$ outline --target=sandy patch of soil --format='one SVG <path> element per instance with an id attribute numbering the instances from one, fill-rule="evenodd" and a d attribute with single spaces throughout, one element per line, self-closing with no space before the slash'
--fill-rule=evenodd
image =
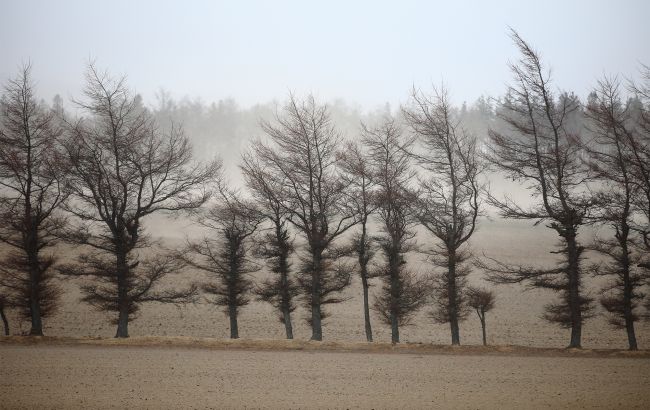
<path id="1" fill-rule="evenodd" d="M 649 359 L 469 355 L 360 353 L 356 352 L 232 350 L 177 347 L 32 344 L 20 345 L 3 343 L 0 347 L 0 407 L 9 409 L 56 408 L 74 409 L 103 408 L 197 409 L 214 408 L 490 408 L 646 408 L 650 395 L 647 385 L 650 363 Z"/>

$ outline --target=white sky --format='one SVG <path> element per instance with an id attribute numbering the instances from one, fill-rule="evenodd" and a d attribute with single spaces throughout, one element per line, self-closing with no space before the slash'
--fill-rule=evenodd
<path id="1" fill-rule="evenodd" d="M 80 91 L 85 63 L 91 58 L 114 74 L 128 74 L 129 82 L 151 104 L 160 86 L 170 91 L 174 97 L 200 97 L 207 102 L 232 97 L 244 106 L 277 98 L 283 100 L 290 89 L 300 93 L 311 91 L 327 101 L 340 97 L 370 109 L 389 101 L 392 105 L 404 100 L 412 84 L 425 87 L 445 80 L 455 102 L 472 101 L 482 94 L 501 95 L 509 75 L 506 63 L 517 55 L 506 32 L 510 25 L 541 52 L 545 60 L 552 65 L 557 87 L 586 95 L 590 86 L 605 72 L 635 75 L 641 61 L 650 65 L 650 1 L 464 1 L 234 1 L 56 1 L 0 0 L 0 82 L 14 76 L 20 63 L 31 59 L 39 94 L 49 101 L 57 92 L 67 99 Z"/>

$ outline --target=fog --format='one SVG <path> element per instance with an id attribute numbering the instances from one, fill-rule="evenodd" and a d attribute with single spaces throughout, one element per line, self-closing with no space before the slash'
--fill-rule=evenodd
<path id="1" fill-rule="evenodd" d="M 234 164 L 247 140 L 260 136 L 259 120 L 271 118 L 278 103 L 284 101 L 290 91 L 300 95 L 313 92 L 321 102 L 329 102 L 337 126 L 351 139 L 358 133 L 359 120 L 367 121 L 387 109 L 396 113 L 413 86 L 424 88 L 445 83 L 459 109 L 465 104 L 470 111 L 482 97 L 484 101 L 501 96 L 510 77 L 507 62 L 517 57 L 507 33 L 509 25 L 538 48 L 552 69 L 554 83 L 559 89 L 570 90 L 584 100 L 597 79 L 604 73 L 617 73 L 634 78 L 640 62 L 650 62 L 650 29 L 644 20 L 650 13 L 650 3 L 643 1 L 611 2 L 601 1 L 549 2 L 533 5 L 509 0 L 488 4 L 481 2 L 329 2 L 317 5 L 294 1 L 188 2 L 182 6 L 156 1 L 117 1 L 102 5 L 89 2 L 3 1 L 0 14 L 0 81 L 14 77 L 20 63 L 31 61 L 39 97 L 50 103 L 58 94 L 69 111 L 75 109 L 69 100 L 80 95 L 85 67 L 90 60 L 115 75 L 128 75 L 129 86 L 142 96 L 144 105 L 157 112 L 158 118 L 182 123 L 202 159 L 216 154 L 223 158 L 233 178 L 238 179 Z M 483 135 L 487 127 L 474 117 L 469 130 Z"/>

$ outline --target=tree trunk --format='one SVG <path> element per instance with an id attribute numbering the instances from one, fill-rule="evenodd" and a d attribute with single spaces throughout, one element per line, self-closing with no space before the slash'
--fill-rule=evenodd
<path id="1" fill-rule="evenodd" d="M 569 293 L 569 304 L 571 324 L 571 336 L 569 348 L 581 348 L 581 339 L 582 317 L 580 294 L 580 281 L 579 258 L 579 253 L 575 230 L 570 227 L 569 232 L 566 236 L 568 257 Z"/>
<path id="2" fill-rule="evenodd" d="M 129 338 L 128 329 L 130 302 L 128 296 L 128 288 L 127 281 L 128 269 L 126 253 L 122 251 L 118 251 L 117 255 L 118 295 L 118 306 L 119 312 L 117 330 L 115 338 Z"/>
<path id="3" fill-rule="evenodd" d="M 285 325 L 286 337 L 288 339 L 293 339 L 293 332 L 292 328 L 291 315 L 287 307 L 283 310 L 283 320 Z"/>
<path id="4" fill-rule="evenodd" d="M 399 330 L 399 300 L 400 296 L 399 269 L 399 253 L 396 251 L 391 251 L 394 253 L 390 257 L 390 295 L 391 293 L 390 308 L 391 334 L 391 340 L 393 344 L 400 343 Z"/>
<path id="5" fill-rule="evenodd" d="M 230 338 L 233 339 L 239 339 L 238 330 L 237 311 L 237 307 L 238 306 L 230 304 L 229 307 L 230 332 Z"/>
<path id="6" fill-rule="evenodd" d="M 633 286 L 630 277 L 630 260 L 628 246 L 629 227 L 625 218 L 622 224 L 621 234 L 618 239 L 621 246 L 623 282 L 624 287 L 623 291 L 624 315 L 625 326 L 628 339 L 629 350 L 638 350 L 635 333 L 632 306 Z"/>
<path id="7" fill-rule="evenodd" d="M 483 308 L 481 308 L 480 320 L 482 328 L 482 337 L 483 345 L 485 346 L 487 345 L 486 334 L 486 323 L 485 312 Z"/>
<path id="8" fill-rule="evenodd" d="M 363 290 L 364 314 L 365 331 L 366 337 L 368 342 L 373 342 L 372 328 L 371 327 L 369 305 L 368 278 L 367 277 L 366 267 L 362 265 L 362 275 L 361 275 Z"/>
<path id="9" fill-rule="evenodd" d="M 4 328 L 4 334 L 5 336 L 9 336 L 10 334 L 9 324 L 4 309 L 4 307 L 0 306 L 0 316 L 2 320 Z"/>
<path id="10" fill-rule="evenodd" d="M 456 264 L 455 251 L 451 250 L 450 249 L 448 259 L 448 305 L 450 328 L 451 333 L 452 345 L 460 345 L 460 338 L 459 331 L 457 297 L 456 274 Z"/>
<path id="11" fill-rule="evenodd" d="M 38 255 L 37 232 L 29 232 L 26 239 L 26 246 L 27 258 L 29 266 L 30 284 L 30 314 L 31 324 L 30 335 L 35 336 L 43 336 L 41 309 L 40 308 L 40 265 L 38 261 Z"/>
<path id="12" fill-rule="evenodd" d="M 282 296 L 281 304 L 281 308 L 283 316 L 283 321 L 285 325 L 286 337 L 288 339 L 293 339 L 293 333 L 290 308 L 291 304 L 291 295 L 288 288 L 289 287 L 287 258 L 286 253 L 283 252 L 280 261 L 281 283 L 281 298 Z"/>
<path id="13" fill-rule="evenodd" d="M 627 268 L 624 272 L 624 316 L 625 324 L 628 340 L 629 350 L 638 350 L 637 343 L 635 333 L 633 316 L 632 307 L 632 297 L 633 291 L 632 286 L 629 275 L 629 263 Z"/>
<path id="14" fill-rule="evenodd" d="M 311 298 L 311 319 L 312 333 L 311 340 L 322 341 L 322 331 L 320 297 L 321 262 L 322 251 L 318 249 L 313 251 L 312 260 L 313 262 L 311 276 L 312 281 Z"/>
<path id="15" fill-rule="evenodd" d="M 38 283 L 36 278 L 30 285 L 32 289 L 30 297 L 30 309 L 31 323 L 30 336 L 43 336 L 42 323 L 42 319 L 40 310 L 40 306 L 38 298 Z"/>

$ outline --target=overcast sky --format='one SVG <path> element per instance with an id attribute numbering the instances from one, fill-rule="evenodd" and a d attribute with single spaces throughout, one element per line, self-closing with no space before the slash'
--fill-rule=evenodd
<path id="1" fill-rule="evenodd" d="M 392 105 L 404 100 L 411 85 L 425 86 L 445 80 L 455 102 L 474 101 L 481 94 L 500 95 L 509 76 L 507 61 L 517 56 L 508 35 L 510 25 L 539 50 L 545 61 L 552 65 L 557 87 L 585 95 L 593 82 L 606 71 L 635 75 L 640 62 L 650 64 L 650 1 L 536 1 L 446 1 L 218 1 L 56 1 L 0 0 L 0 81 L 14 75 L 20 62 L 31 60 L 40 95 L 48 100 L 58 92 L 66 99 L 80 92 L 85 64 L 91 58 L 115 74 L 128 74 L 130 84 L 152 104 L 156 90 L 163 86 L 176 97 L 200 97 L 207 102 L 233 97 L 244 106 L 286 96 L 288 90 L 312 91 L 325 101 L 340 97 L 369 109 L 389 101 Z"/>

